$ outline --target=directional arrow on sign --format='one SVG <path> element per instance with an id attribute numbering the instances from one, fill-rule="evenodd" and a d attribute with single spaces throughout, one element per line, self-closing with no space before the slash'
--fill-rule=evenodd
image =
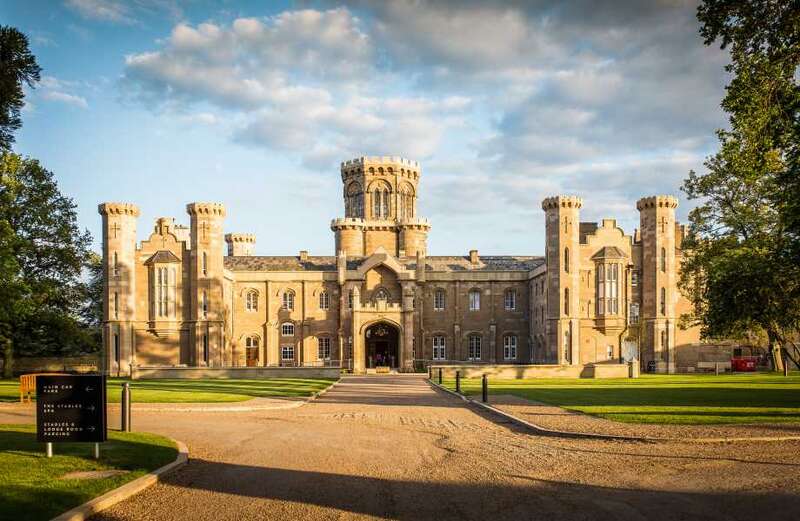
<path id="1" fill-rule="evenodd" d="M 85 389 L 86 392 L 92 392 L 94 389 L 94 387 L 88 386 Z"/>

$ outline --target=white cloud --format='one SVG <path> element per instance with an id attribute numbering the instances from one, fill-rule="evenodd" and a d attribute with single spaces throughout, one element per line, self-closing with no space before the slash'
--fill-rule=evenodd
<path id="1" fill-rule="evenodd" d="M 66 0 L 65 5 L 76 12 L 82 17 L 86 19 L 104 21 L 125 24 L 134 24 L 136 20 L 132 17 L 130 8 L 126 3 L 114 0 Z"/>
<path id="2" fill-rule="evenodd" d="M 675 193 L 687 170 L 699 167 L 714 140 L 713 129 L 725 123 L 718 105 L 723 94 L 725 53 L 702 45 L 691 1 L 659 2 L 620 1 L 532 2 L 511 0 L 501 5 L 474 0 L 429 2 L 425 0 L 378 2 L 352 0 L 350 8 L 287 11 L 268 18 L 236 18 L 230 23 L 177 24 L 156 49 L 127 56 L 122 84 L 128 96 L 157 110 L 203 106 L 232 114 L 231 136 L 235 141 L 289 155 L 310 170 L 331 171 L 341 159 L 364 154 L 399 154 L 426 161 L 432 208 L 445 209 L 455 190 L 476 196 L 490 192 L 520 215 L 538 211 L 538 199 L 558 191 L 602 195 L 602 208 L 616 209 L 645 193 L 660 191 Z M 506 209 L 481 205 L 489 213 Z M 458 165 L 448 162 L 450 155 L 459 157 Z"/>
<path id="3" fill-rule="evenodd" d="M 88 104 L 85 98 L 64 92 L 47 90 L 42 93 L 41 98 L 47 100 L 61 102 L 83 108 L 88 108 Z"/>
<path id="4" fill-rule="evenodd" d="M 73 93 L 75 89 L 80 88 L 82 85 L 77 82 L 62 80 L 52 76 L 43 76 L 39 84 L 40 90 L 38 97 L 45 100 L 59 102 L 79 107 L 84 109 L 88 108 L 88 103 L 85 97 Z"/>

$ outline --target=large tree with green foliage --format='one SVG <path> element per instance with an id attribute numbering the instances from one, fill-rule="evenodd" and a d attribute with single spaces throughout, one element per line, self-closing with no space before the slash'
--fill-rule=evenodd
<path id="1" fill-rule="evenodd" d="M 7 26 L 0 26 L 0 151 L 9 150 L 14 140 L 14 132 L 21 127 L 20 111 L 24 105 L 23 83 L 32 88 L 40 79 L 40 69 L 33 54 L 29 50 L 28 39 L 24 34 L 15 28 Z"/>
<path id="2" fill-rule="evenodd" d="M 83 269 L 91 258 L 89 247 L 91 240 L 89 233 L 78 230 L 74 201 L 60 193 L 52 173 L 41 166 L 38 161 L 6 152 L 0 155 L 0 293 L 0 345 L 3 351 L 5 376 L 11 376 L 14 355 L 68 354 L 96 349 L 96 336 L 81 318 L 81 313 L 92 315 L 85 309 L 89 287 L 81 278 Z"/>
<path id="3" fill-rule="evenodd" d="M 766 0 L 705 0 L 698 10 L 701 32 L 707 46 L 717 42 L 730 53 L 731 63 L 726 67 L 732 77 L 721 105 L 729 115 L 730 129 L 718 131 L 720 150 L 706 161 L 707 173 L 691 172 L 683 187 L 688 196 L 700 202 L 690 215 L 692 235 L 684 243 L 685 252 L 681 283 L 684 292 L 693 303 L 693 312 L 689 319 L 700 325 L 705 336 L 713 337 L 739 336 L 748 331 L 763 332 L 768 339 L 776 369 L 782 368 L 781 349 L 787 355 L 800 325 L 800 234 L 798 160 L 800 93 L 796 77 L 800 58 L 800 3 Z"/>

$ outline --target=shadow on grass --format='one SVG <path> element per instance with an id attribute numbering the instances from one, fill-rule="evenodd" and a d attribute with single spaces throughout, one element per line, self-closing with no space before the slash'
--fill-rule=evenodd
<path id="1" fill-rule="evenodd" d="M 174 460 L 178 451 L 164 438 L 138 433 L 110 433 L 109 441 L 101 445 L 101 457 L 99 461 L 92 459 L 92 444 L 64 443 L 54 444 L 54 458 L 46 458 L 44 454 L 44 444 L 36 442 L 35 428 L 29 425 L 11 426 L 0 426 L 0 519 L 24 519 L 28 520 L 49 519 L 86 501 L 165 464 Z M 127 474 L 100 479 L 80 480 L 58 479 L 69 471 L 117 469 L 128 470 Z"/>
<path id="2" fill-rule="evenodd" d="M 204 513 L 195 510 L 197 504 L 211 504 L 194 498 L 195 491 L 241 497 L 243 505 L 253 508 L 253 499 L 293 504 L 291 512 L 299 518 L 342 517 L 342 513 L 379 518 L 407 520 L 428 519 L 444 520 L 487 519 L 497 520 L 544 519 L 572 519 L 595 520 L 620 519 L 665 519 L 789 520 L 800 518 L 800 505 L 792 494 L 775 491 L 753 492 L 671 491 L 609 487 L 537 479 L 526 476 L 504 475 L 501 479 L 478 481 L 447 481 L 398 479 L 242 465 L 193 459 L 184 470 L 165 479 L 170 486 L 187 489 L 177 493 L 173 501 L 163 498 L 161 503 L 147 503 L 147 515 L 158 518 L 189 512 L 201 518 Z M 281 512 L 281 507 L 264 505 L 264 511 Z M 218 517 L 233 517 L 233 512 L 217 512 Z M 116 520 L 112 514 L 101 515 L 97 519 Z M 236 508 L 235 503 L 227 501 L 228 508 Z"/>

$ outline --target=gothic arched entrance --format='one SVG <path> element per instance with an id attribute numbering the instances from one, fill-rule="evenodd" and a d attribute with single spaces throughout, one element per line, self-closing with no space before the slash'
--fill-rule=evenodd
<path id="1" fill-rule="evenodd" d="M 374 368 L 379 366 L 396 368 L 400 365 L 399 348 L 399 331 L 397 327 L 387 322 L 379 322 L 368 327 L 365 332 L 365 364 L 366 368 Z"/>

